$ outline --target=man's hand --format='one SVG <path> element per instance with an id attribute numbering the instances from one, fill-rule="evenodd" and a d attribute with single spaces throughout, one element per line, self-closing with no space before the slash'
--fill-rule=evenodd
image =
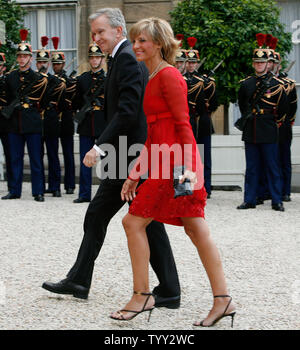
<path id="1" fill-rule="evenodd" d="M 96 165 L 97 161 L 97 156 L 99 155 L 97 151 L 93 148 L 88 152 L 87 152 L 83 160 L 83 164 L 87 167 L 91 167 L 95 165 Z"/>

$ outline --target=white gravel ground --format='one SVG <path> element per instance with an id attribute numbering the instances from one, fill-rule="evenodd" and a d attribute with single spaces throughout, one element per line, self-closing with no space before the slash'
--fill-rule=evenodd
<path id="1" fill-rule="evenodd" d="M 48 195 L 44 203 L 38 203 L 32 200 L 30 184 L 25 183 L 21 200 L 0 201 L 1 216 L 0 231 L 1 236 L 0 253 L 0 329 L 31 330 L 49 329 L 53 330 L 90 329 L 116 330 L 121 329 L 168 330 L 193 330 L 192 321 L 204 318 L 211 307 L 212 298 L 208 281 L 195 249 L 181 227 L 167 226 L 176 261 L 182 288 L 182 302 L 180 310 L 155 309 L 148 324 L 145 313 L 130 322 L 116 322 L 108 317 L 111 312 L 124 306 L 128 300 L 132 289 L 131 268 L 126 239 L 121 223 L 121 219 L 127 211 L 127 205 L 115 216 L 110 224 L 105 243 L 96 263 L 92 287 L 87 301 L 82 301 L 71 296 L 61 296 L 50 293 L 40 287 L 45 280 L 56 282 L 63 278 L 75 261 L 82 237 L 82 223 L 88 204 L 72 204 L 77 194 L 54 198 Z M 292 194 L 292 202 L 285 204 L 286 211 L 282 213 L 271 210 L 270 201 L 254 209 L 239 211 L 235 207 L 242 202 L 242 192 L 213 191 L 206 208 L 206 217 L 213 236 L 221 253 L 229 287 L 237 307 L 234 329 L 247 330 L 267 330 L 300 329 L 300 282 L 299 263 L 300 229 L 300 194 Z M 230 329 L 230 319 L 226 318 L 211 329 Z M 6 195 L 6 184 L 0 181 L 0 196 Z M 156 277 L 151 270 L 151 287 L 157 284 Z M 93 192 L 98 188 L 94 185 Z"/>

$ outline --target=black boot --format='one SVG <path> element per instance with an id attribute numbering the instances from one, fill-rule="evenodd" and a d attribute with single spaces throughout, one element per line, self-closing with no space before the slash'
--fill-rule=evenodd
<path id="1" fill-rule="evenodd" d="M 285 210 L 282 203 L 278 203 L 276 204 L 272 204 L 272 209 L 276 211 L 281 211 L 281 212 L 285 211 Z"/>
<path id="2" fill-rule="evenodd" d="M 17 196 L 13 194 L 9 193 L 7 195 L 2 197 L 1 199 L 5 200 L 8 199 L 19 199 L 20 197 L 21 196 Z"/>
<path id="3" fill-rule="evenodd" d="M 44 202 L 44 196 L 41 194 L 34 196 L 34 200 L 38 202 Z"/>
<path id="4" fill-rule="evenodd" d="M 247 203 L 248 202 L 243 202 L 242 204 L 237 207 L 237 209 L 244 209 L 255 208 L 256 206 L 255 204 Z"/>

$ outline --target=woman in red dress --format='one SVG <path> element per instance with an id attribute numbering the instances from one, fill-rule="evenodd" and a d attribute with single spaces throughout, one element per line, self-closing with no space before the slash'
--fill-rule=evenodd
<path id="1" fill-rule="evenodd" d="M 178 44 L 174 37 L 172 29 L 166 21 L 158 18 L 150 18 L 139 21 L 130 29 L 130 36 L 137 59 L 145 62 L 150 74 L 144 97 L 144 110 L 147 118 L 148 130 L 148 136 L 144 147 L 121 191 L 122 200 L 132 201 L 128 214 L 124 217 L 122 222 L 127 235 L 129 250 L 132 264 L 134 293 L 131 299 L 123 309 L 111 314 L 111 318 L 118 320 L 129 320 L 143 312 L 148 311 L 150 315 L 155 306 L 154 298 L 150 292 L 148 274 L 150 252 L 145 229 L 153 219 L 168 224 L 184 226 L 184 230 L 198 250 L 199 255 L 209 278 L 214 298 L 213 306 L 208 315 L 203 321 L 193 323 L 197 326 L 211 326 L 225 316 L 231 316 L 232 320 L 235 314 L 232 299 L 228 294 L 223 269 L 218 251 L 210 235 L 208 227 L 204 217 L 204 209 L 206 201 L 206 194 L 203 184 L 203 168 L 199 153 L 189 120 L 187 97 L 187 85 L 178 70 L 172 66 L 174 62 Z M 194 193 L 174 198 L 173 175 L 173 168 L 180 165 L 185 165 L 185 170 L 180 182 L 189 179 Z M 148 170 L 148 179 L 136 190 L 139 179 Z"/>

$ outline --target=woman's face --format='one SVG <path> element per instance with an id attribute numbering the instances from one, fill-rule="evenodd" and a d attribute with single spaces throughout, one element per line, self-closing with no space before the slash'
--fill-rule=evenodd
<path id="1" fill-rule="evenodd" d="M 146 61 L 156 57 L 157 55 L 160 56 L 160 53 L 161 45 L 154 43 L 149 35 L 143 32 L 141 32 L 132 42 L 133 46 L 133 50 L 135 54 L 138 61 Z"/>

